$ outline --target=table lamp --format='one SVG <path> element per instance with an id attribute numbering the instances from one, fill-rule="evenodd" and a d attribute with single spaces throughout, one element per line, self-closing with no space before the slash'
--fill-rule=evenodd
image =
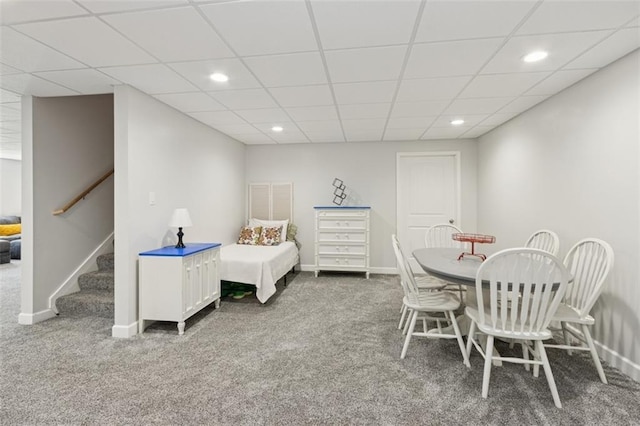
<path id="1" fill-rule="evenodd" d="M 188 210 L 185 208 L 179 208 L 174 210 L 172 217 L 169 223 L 169 227 L 178 227 L 178 232 L 177 234 L 178 238 L 178 242 L 175 248 L 185 248 L 185 246 L 182 239 L 184 234 L 182 231 L 182 227 L 188 227 L 192 226 L 192 222 Z"/>

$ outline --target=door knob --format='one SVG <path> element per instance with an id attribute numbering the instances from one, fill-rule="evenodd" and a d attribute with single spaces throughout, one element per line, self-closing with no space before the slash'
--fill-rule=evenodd
<path id="1" fill-rule="evenodd" d="M 454 223 L 454 219 L 449 219 L 449 223 L 452 224 Z"/>

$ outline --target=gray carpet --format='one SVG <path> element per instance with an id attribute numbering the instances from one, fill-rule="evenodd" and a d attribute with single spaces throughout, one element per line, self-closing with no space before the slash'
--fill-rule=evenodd
<path id="1" fill-rule="evenodd" d="M 236 301 L 224 299 L 219 310 L 207 309 L 187 322 L 186 334 L 179 337 L 174 323 L 155 323 L 143 334 L 130 339 L 112 339 L 110 319 L 61 316 L 29 327 L 16 324 L 19 310 L 19 261 L 0 266 L 0 425 L 192 425 L 215 424 L 253 425 L 360 424 L 364 425 L 477 424 L 602 424 L 621 425 L 640 424 L 640 385 L 605 364 L 610 385 L 601 384 L 587 354 L 569 356 L 557 349 L 549 354 L 564 409 L 555 409 L 544 375 L 536 379 L 514 363 L 493 369 L 488 400 L 481 399 L 482 359 L 475 351 L 471 358 L 472 369 L 465 369 L 455 341 L 414 339 L 405 360 L 399 359 L 403 336 L 396 328 L 401 292 L 397 277 L 373 275 L 369 281 L 359 276 L 322 274 L 317 280 L 311 273 L 298 272 L 285 289 L 279 282 L 277 294 L 264 306 L 260 306 L 254 296 Z"/>

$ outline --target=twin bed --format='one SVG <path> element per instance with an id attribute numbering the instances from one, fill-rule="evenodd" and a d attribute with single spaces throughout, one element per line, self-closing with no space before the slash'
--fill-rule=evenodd
<path id="1" fill-rule="evenodd" d="M 226 281 L 237 282 L 256 286 L 256 296 L 261 303 L 265 303 L 276 291 L 276 284 L 280 278 L 285 277 L 286 286 L 286 275 L 299 261 L 299 253 L 295 242 L 287 241 L 274 246 L 267 246 L 236 244 L 225 245 L 221 248 L 220 257 L 221 262 L 220 269 L 220 279 Z"/>

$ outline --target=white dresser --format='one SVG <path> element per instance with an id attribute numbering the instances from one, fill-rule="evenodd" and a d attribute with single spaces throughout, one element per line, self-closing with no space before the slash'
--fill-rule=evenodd
<path id="1" fill-rule="evenodd" d="M 315 276 L 317 277 L 320 271 L 342 271 L 365 272 L 367 280 L 369 277 L 370 207 L 362 206 L 315 206 Z"/>
<path id="2" fill-rule="evenodd" d="M 183 248 L 167 247 L 145 252 L 139 254 L 139 332 L 143 333 L 145 326 L 145 320 L 164 321 L 176 321 L 180 336 L 184 333 L 185 321 L 210 303 L 215 302 L 215 307 L 219 308 L 221 292 L 218 266 L 220 262 L 220 243 L 192 243 Z"/>

